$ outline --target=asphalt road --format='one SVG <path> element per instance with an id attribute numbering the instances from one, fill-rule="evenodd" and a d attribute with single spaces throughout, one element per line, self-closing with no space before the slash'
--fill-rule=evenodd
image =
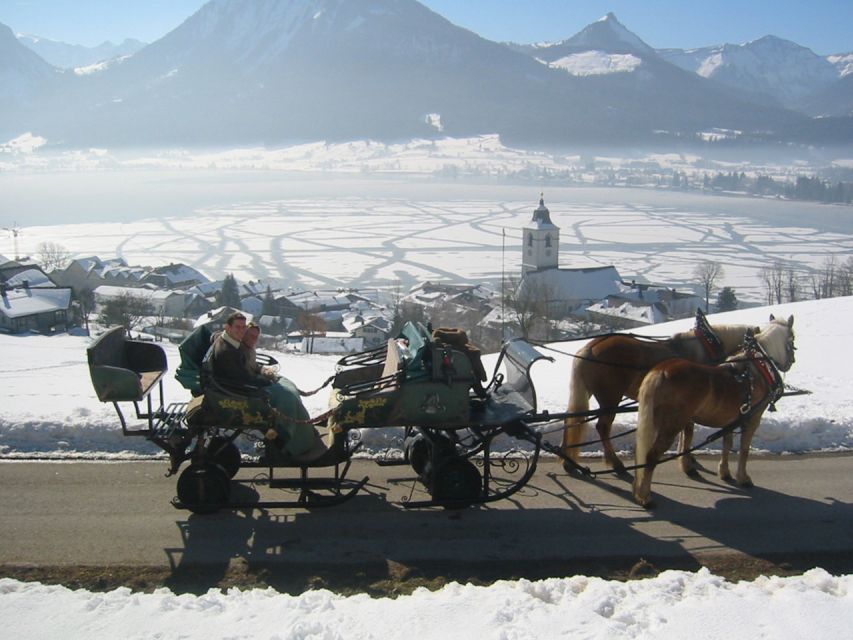
<path id="1" fill-rule="evenodd" d="M 368 461 L 357 461 L 350 475 L 371 477 L 364 493 L 343 505 L 322 509 L 247 510 L 198 515 L 176 509 L 169 503 L 175 492 L 175 478 L 164 478 L 165 462 L 100 463 L 3 462 L 0 466 L 0 565 L 56 566 L 60 565 L 178 567 L 227 564 L 240 560 L 250 563 L 331 564 L 462 562 L 467 563 L 563 562 L 611 557 L 678 558 L 735 553 L 758 556 L 782 553 L 853 553 L 853 455 L 753 457 L 749 469 L 757 486 L 745 491 L 716 479 L 714 458 L 699 459 L 704 468 L 698 480 L 684 477 L 673 462 L 662 465 L 655 477 L 656 508 L 649 512 L 630 502 L 630 483 L 611 476 L 592 481 L 568 477 L 555 461 L 543 461 L 529 485 L 509 500 L 457 511 L 438 509 L 406 510 L 390 502 L 422 490 L 407 467 L 380 467 Z M 264 498 L 282 492 L 263 488 Z M 246 469 L 239 478 L 258 471 Z"/>

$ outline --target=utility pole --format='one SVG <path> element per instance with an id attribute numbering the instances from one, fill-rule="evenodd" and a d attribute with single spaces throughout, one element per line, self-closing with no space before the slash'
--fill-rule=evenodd
<path id="1" fill-rule="evenodd" d="M 501 343 L 503 343 L 505 339 L 505 307 L 504 309 L 505 301 L 505 240 L 506 236 L 505 231 L 505 226 L 502 229 L 502 255 L 501 302 Z"/>

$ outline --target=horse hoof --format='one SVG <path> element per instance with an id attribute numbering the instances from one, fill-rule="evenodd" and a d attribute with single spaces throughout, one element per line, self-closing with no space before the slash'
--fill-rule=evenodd
<path id="1" fill-rule="evenodd" d="M 751 479 L 747 479 L 746 481 L 740 482 L 740 481 L 737 483 L 740 488 L 746 489 L 750 489 L 754 487 L 754 484 Z"/>
<path id="2" fill-rule="evenodd" d="M 689 468 L 691 469 L 685 469 L 684 472 L 688 477 L 694 479 L 698 479 L 701 477 L 699 472 L 698 469 L 694 468 Z"/>
<path id="3" fill-rule="evenodd" d="M 567 475 L 574 477 L 582 478 L 586 477 L 584 473 L 577 466 L 568 460 L 563 460 L 562 466 Z"/>

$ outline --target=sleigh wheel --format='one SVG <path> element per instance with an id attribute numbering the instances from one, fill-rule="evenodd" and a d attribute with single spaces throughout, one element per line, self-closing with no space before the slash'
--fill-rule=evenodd
<path id="1" fill-rule="evenodd" d="M 218 465 L 223 469 L 229 478 L 233 478 L 239 469 L 241 464 L 241 455 L 237 446 L 225 436 L 216 436 L 211 438 L 206 448 L 206 452 L 209 460 Z"/>
<path id="2" fill-rule="evenodd" d="M 434 500 L 458 502 L 461 509 L 465 504 L 479 500 L 483 489 L 482 478 L 479 471 L 469 460 L 462 458 L 452 458 L 443 462 L 436 470 L 432 479 L 432 496 Z"/>
<path id="3" fill-rule="evenodd" d="M 177 484 L 177 497 L 184 506 L 194 513 L 210 513 L 215 511 L 227 502 L 230 495 L 230 480 L 226 471 L 220 466 L 214 463 L 192 464 L 184 470 L 179 477 Z"/>

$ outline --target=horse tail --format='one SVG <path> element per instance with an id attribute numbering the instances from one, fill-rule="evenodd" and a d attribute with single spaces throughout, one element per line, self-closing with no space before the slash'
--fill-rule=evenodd
<path id="1" fill-rule="evenodd" d="M 569 400 L 567 412 L 572 413 L 588 413 L 590 392 L 586 384 L 584 371 L 587 361 L 581 358 L 576 358 L 573 364 L 569 390 Z M 578 461 L 580 451 L 578 445 L 583 439 L 586 429 L 587 422 L 584 416 L 568 417 L 564 420 L 564 428 L 562 448 L 564 454 L 574 460 Z"/>

